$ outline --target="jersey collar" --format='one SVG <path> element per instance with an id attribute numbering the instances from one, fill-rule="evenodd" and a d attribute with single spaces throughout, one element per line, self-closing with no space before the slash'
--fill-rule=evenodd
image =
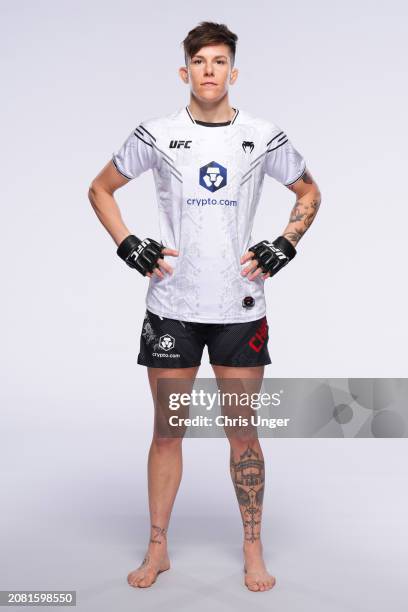
<path id="1" fill-rule="evenodd" d="M 190 111 L 186 105 L 184 109 L 190 122 L 191 122 L 195 125 L 200 125 L 200 123 L 197 123 L 194 119 Z M 225 127 L 231 127 L 235 122 L 239 114 L 239 109 L 234 109 L 235 111 L 234 117 L 232 118 L 231 122 L 226 125 Z"/>

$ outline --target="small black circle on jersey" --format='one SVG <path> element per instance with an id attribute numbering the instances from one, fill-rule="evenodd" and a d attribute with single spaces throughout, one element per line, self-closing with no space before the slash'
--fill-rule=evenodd
<path id="1" fill-rule="evenodd" d="M 255 303 L 255 299 L 251 296 L 247 296 L 243 298 L 242 302 L 242 306 L 245 308 L 251 308 L 253 307 Z"/>

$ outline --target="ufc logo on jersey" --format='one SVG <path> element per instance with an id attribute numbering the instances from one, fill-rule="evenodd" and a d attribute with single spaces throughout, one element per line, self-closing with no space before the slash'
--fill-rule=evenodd
<path id="1" fill-rule="evenodd" d="M 183 148 L 191 148 L 190 146 L 192 142 L 191 140 L 183 141 L 185 140 L 171 140 L 169 146 L 169 148 L 178 148 L 176 149 Z"/>

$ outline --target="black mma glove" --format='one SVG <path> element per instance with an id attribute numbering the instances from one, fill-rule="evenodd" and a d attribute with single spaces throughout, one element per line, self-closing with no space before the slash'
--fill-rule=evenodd
<path id="1" fill-rule="evenodd" d="M 249 248 L 248 250 L 253 252 L 258 262 L 257 268 L 251 272 L 253 272 L 260 267 L 264 273 L 270 272 L 270 277 L 274 275 L 292 259 L 296 256 L 296 250 L 292 243 L 283 236 L 281 236 L 272 242 L 264 240 Z"/>
<path id="2" fill-rule="evenodd" d="M 154 240 L 149 238 L 144 239 L 143 241 L 133 235 L 130 235 L 121 242 L 117 250 L 117 254 L 131 267 L 136 269 L 145 277 L 147 272 L 153 272 L 154 268 L 159 266 L 157 262 L 160 257 L 162 252 L 165 247 Z"/>

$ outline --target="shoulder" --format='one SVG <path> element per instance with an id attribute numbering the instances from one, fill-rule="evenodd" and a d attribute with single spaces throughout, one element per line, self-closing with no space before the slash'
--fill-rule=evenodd
<path id="1" fill-rule="evenodd" d="M 148 118 L 140 122 L 138 127 L 147 131 L 152 135 L 156 134 L 154 133 L 160 134 L 161 131 L 166 129 L 180 122 L 182 110 L 178 110 L 173 112 L 166 115 L 156 117 Z"/>
<path id="2" fill-rule="evenodd" d="M 245 111 L 240 111 L 240 123 L 256 130 L 262 138 L 266 140 L 265 144 L 275 137 L 286 135 L 283 129 L 276 123 L 270 120 L 255 116 L 251 114 L 244 110 Z"/>
<path id="3" fill-rule="evenodd" d="M 157 142 L 167 131 L 169 126 L 171 126 L 177 119 L 179 115 L 179 111 L 166 115 L 147 118 L 136 124 L 132 131 L 128 139 L 129 143 L 134 145 L 138 145 L 142 142 L 146 145 L 150 145 L 150 148 L 155 148 Z"/>

